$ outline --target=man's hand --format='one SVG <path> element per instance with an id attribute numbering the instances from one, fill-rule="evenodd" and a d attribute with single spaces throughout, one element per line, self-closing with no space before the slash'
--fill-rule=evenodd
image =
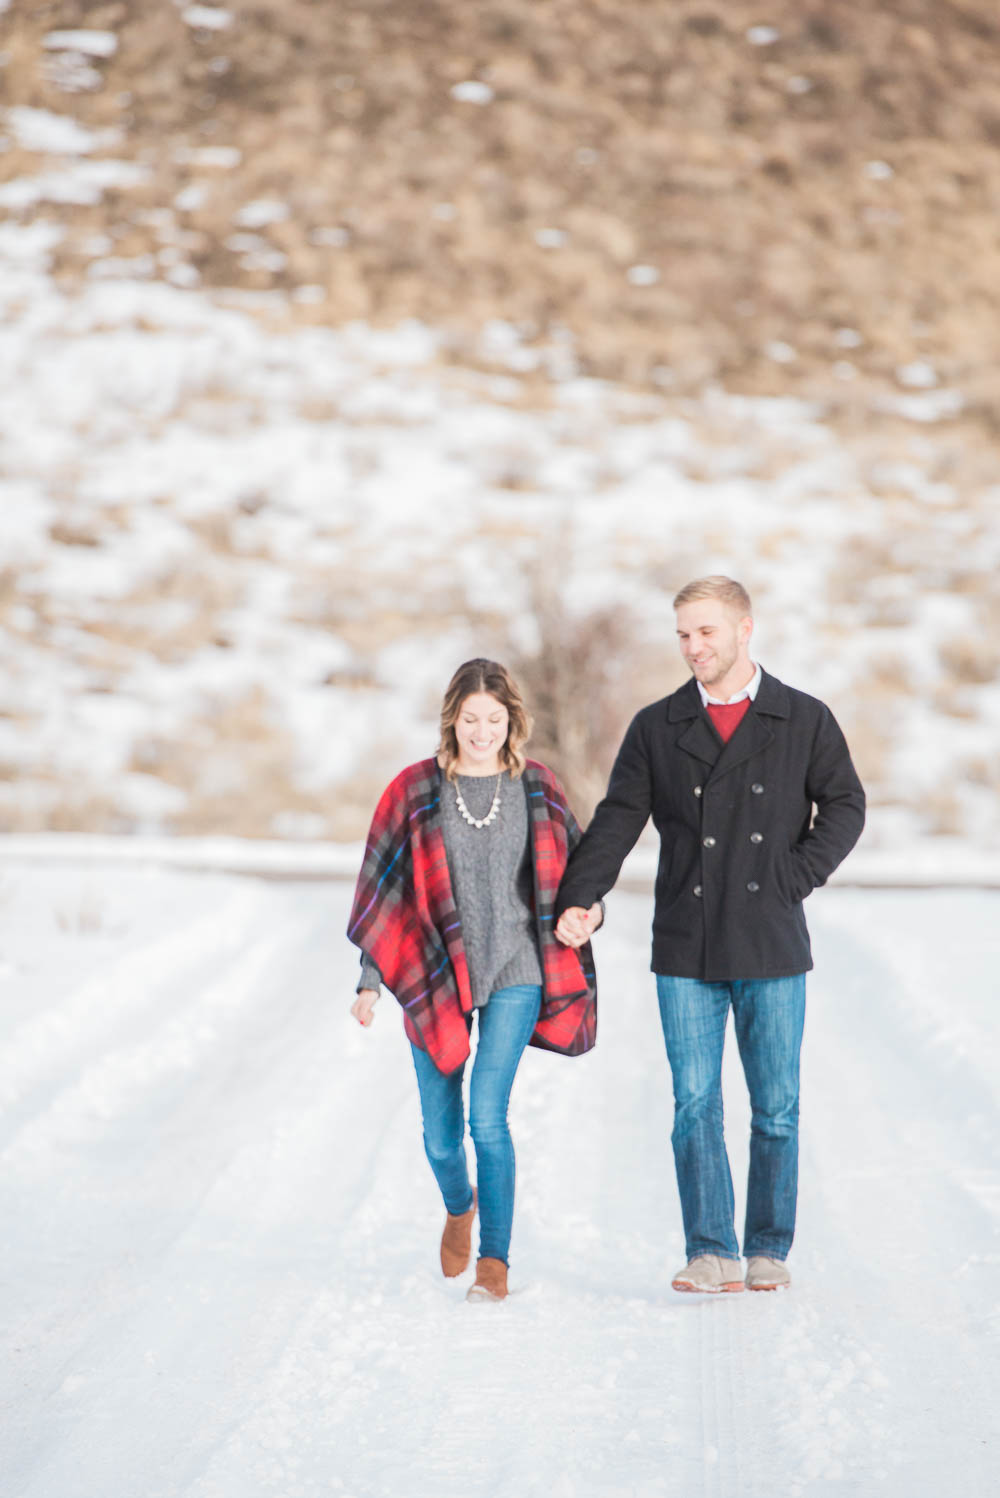
<path id="1" fill-rule="evenodd" d="M 562 913 L 557 924 L 555 934 L 558 940 L 568 947 L 577 948 L 586 943 L 602 921 L 602 910 L 599 903 L 594 903 L 588 911 L 581 907 L 569 907 Z"/>
<path id="2" fill-rule="evenodd" d="M 364 1028 L 372 1023 L 374 1015 L 374 1009 L 379 997 L 378 991 L 369 989 L 360 990 L 354 1003 L 351 1008 L 351 1013 Z"/>

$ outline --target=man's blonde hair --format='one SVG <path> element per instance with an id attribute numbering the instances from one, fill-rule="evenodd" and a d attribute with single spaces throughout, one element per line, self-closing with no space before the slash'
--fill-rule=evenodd
<path id="1" fill-rule="evenodd" d="M 685 604 L 698 600 L 713 598 L 736 610 L 741 617 L 752 617 L 752 606 L 749 594 L 740 583 L 724 575 L 710 575 L 690 582 L 681 589 L 673 600 L 673 607 L 676 609 Z"/>

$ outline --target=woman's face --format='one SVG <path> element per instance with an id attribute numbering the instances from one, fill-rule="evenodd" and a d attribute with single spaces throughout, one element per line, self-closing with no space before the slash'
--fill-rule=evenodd
<path id="1" fill-rule="evenodd" d="M 485 692 L 478 692 L 469 695 L 462 703 L 454 727 L 459 749 L 458 764 L 464 773 L 497 773 L 500 767 L 499 754 L 507 739 L 509 724 L 508 710 L 498 699 Z"/>

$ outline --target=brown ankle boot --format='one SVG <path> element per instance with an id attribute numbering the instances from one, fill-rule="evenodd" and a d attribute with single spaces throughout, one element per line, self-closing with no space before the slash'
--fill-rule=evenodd
<path id="1" fill-rule="evenodd" d="M 472 1226 L 476 1211 L 476 1194 L 474 1190 L 472 1206 L 465 1212 L 460 1214 L 447 1214 L 441 1242 L 440 1256 L 443 1274 L 447 1277 L 455 1277 L 461 1274 L 468 1266 L 471 1254 L 471 1242 Z"/>
<path id="2" fill-rule="evenodd" d="M 478 1260 L 477 1265 L 476 1281 L 467 1292 L 466 1301 L 500 1301 L 507 1297 L 507 1265 L 501 1260 L 489 1257 L 483 1257 Z"/>

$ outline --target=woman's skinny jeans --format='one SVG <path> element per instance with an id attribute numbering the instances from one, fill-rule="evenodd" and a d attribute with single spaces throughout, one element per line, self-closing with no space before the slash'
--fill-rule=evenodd
<path id="1" fill-rule="evenodd" d="M 539 985 L 516 985 L 494 991 L 484 1008 L 478 1009 L 478 1045 L 471 1071 L 469 1123 L 476 1154 L 481 1256 L 508 1261 L 514 1201 L 515 1157 L 507 1120 L 508 1103 L 518 1064 L 537 1022 L 542 993 Z M 460 1214 L 470 1209 L 473 1199 L 464 1144 L 465 1124 L 463 1098 L 464 1065 L 449 1075 L 443 1075 L 424 1051 L 412 1046 L 420 1096 L 425 1150 L 449 1214 Z"/>

